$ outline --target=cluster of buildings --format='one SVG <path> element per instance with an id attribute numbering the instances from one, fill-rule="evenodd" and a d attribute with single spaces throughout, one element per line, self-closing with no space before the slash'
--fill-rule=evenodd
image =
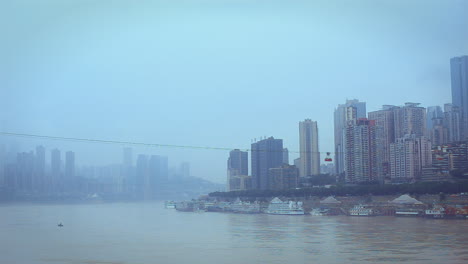
<path id="1" fill-rule="evenodd" d="M 331 164 L 321 164 L 321 157 L 318 145 L 318 129 L 317 122 L 307 119 L 299 123 L 299 135 L 300 157 L 294 161 L 294 166 L 288 163 L 288 150 L 283 147 L 283 140 L 270 137 L 251 144 L 251 175 L 248 174 L 248 152 L 239 150 L 230 151 L 227 169 L 229 191 L 252 189 L 261 190 L 282 190 L 300 187 L 301 179 L 320 174 L 321 170 L 335 175 L 337 182 L 352 184 L 369 183 L 412 183 L 418 181 L 436 181 L 449 180 L 453 173 L 468 173 L 468 55 L 450 59 L 452 95 L 452 102 L 444 105 L 443 109 L 439 106 L 423 107 L 418 103 L 408 102 L 401 106 L 384 105 L 381 110 L 366 112 L 366 103 L 358 100 L 347 100 L 345 104 L 338 105 L 334 112 L 334 137 L 335 145 L 333 159 L 334 170 Z M 331 163 L 330 153 L 326 153 L 325 163 Z"/>
<path id="2" fill-rule="evenodd" d="M 230 191 L 251 189 L 266 190 L 282 190 L 298 188 L 300 179 L 308 176 L 321 174 L 320 156 L 318 140 L 318 129 L 317 122 L 307 119 L 299 123 L 300 151 L 300 157 L 294 161 L 294 165 L 289 165 L 289 154 L 288 149 L 283 147 L 283 140 L 272 137 L 260 139 L 251 144 L 251 176 L 248 175 L 248 152 L 237 149 L 231 151 L 229 156 L 227 165 L 228 183 L 227 189 Z"/>
<path id="3" fill-rule="evenodd" d="M 0 185 L 24 193 L 40 193 L 63 192 L 69 191 L 76 185 L 75 176 L 75 153 L 69 150 L 63 154 L 59 149 L 52 149 L 50 153 L 50 163 L 46 165 L 46 149 L 42 146 L 37 146 L 35 151 L 23 152 L 18 152 L 15 158 L 12 153 L 7 151 L 5 145 L 0 146 L 0 158 L 2 161 L 0 164 Z"/>
<path id="4" fill-rule="evenodd" d="M 58 149 L 47 150 L 42 146 L 37 146 L 34 151 L 24 152 L 19 152 L 13 149 L 7 149 L 6 145 L 0 144 L 0 192 L 4 195 L 10 193 L 16 197 L 47 198 L 75 198 L 95 194 L 113 195 L 115 197 L 139 199 L 155 199 L 166 193 L 167 189 L 171 190 L 170 179 L 175 182 L 172 187 L 183 184 L 183 180 L 190 178 L 190 163 L 182 162 L 178 168 L 168 166 L 168 156 L 138 154 L 135 160 L 131 148 L 124 148 L 122 164 L 115 164 L 100 166 L 76 166 L 75 159 L 75 152 L 69 151 L 63 153 Z M 5 199 L 10 197 L 0 197 Z"/>

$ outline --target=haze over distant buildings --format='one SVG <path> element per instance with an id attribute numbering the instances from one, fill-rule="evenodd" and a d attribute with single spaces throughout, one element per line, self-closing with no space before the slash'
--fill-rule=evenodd
<path id="1" fill-rule="evenodd" d="M 468 54 L 467 13 L 468 1 L 384 1 L 362 0 L 337 4 L 332 1 L 227 1 L 205 0 L 202 5 L 189 1 L 78 1 L 34 1 L 1 1 L 0 6 L 2 40 L 0 44 L 0 130 L 18 133 L 189 146 L 221 147 L 227 149 L 249 149 L 250 138 L 266 135 L 281 139 L 288 150 L 290 163 L 300 156 L 297 122 L 306 118 L 316 121 L 320 129 L 319 148 L 323 153 L 330 152 L 339 172 L 344 172 L 344 157 L 335 155 L 335 143 L 345 146 L 336 139 L 333 110 L 354 97 L 366 103 L 366 111 L 377 111 L 383 105 L 402 105 L 406 102 L 418 102 L 422 107 L 437 106 L 452 102 L 451 111 L 444 111 L 453 126 L 459 125 L 457 107 L 463 107 L 450 94 L 451 77 L 449 59 Z M 135 161 L 138 154 L 168 156 L 169 170 L 178 171 L 182 162 L 190 162 L 190 174 L 225 184 L 227 151 L 220 151 L 183 148 L 133 146 Z M 121 160 L 121 145 L 36 140 L 23 138 L 1 137 L 2 144 L 17 142 L 17 152 L 28 152 L 39 145 L 62 150 L 61 162 L 65 162 L 64 151 L 71 150 L 75 153 L 75 166 L 104 166 Z M 444 126 L 438 125 L 433 137 L 445 137 Z M 456 59 L 452 66 L 463 71 L 463 59 Z M 456 138 L 457 129 L 447 130 L 448 137 Z M 340 135 L 346 125 L 342 122 Z"/>

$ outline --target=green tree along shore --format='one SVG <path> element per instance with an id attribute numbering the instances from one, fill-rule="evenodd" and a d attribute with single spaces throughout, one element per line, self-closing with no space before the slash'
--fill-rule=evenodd
<path id="1" fill-rule="evenodd" d="M 333 195 L 334 196 L 351 196 L 374 195 L 385 195 L 408 194 L 415 195 L 444 193 L 449 194 L 465 192 L 468 192 L 468 180 L 461 180 L 456 182 L 425 182 L 410 184 L 386 185 L 365 185 L 353 186 L 335 185 L 328 188 L 323 187 L 282 190 L 250 190 L 242 191 L 220 192 L 214 192 L 209 194 L 210 197 L 230 198 L 235 197 L 272 197 L 276 196 L 295 197 L 317 196 L 321 197 Z"/>

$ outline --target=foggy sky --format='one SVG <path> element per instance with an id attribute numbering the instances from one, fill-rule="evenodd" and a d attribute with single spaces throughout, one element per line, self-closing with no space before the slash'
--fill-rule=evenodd
<path id="1" fill-rule="evenodd" d="M 290 150 L 298 150 L 299 135 L 298 123 L 306 118 L 318 121 L 320 151 L 333 151 L 333 111 L 337 105 L 354 98 L 367 102 L 367 111 L 377 110 L 384 104 L 401 105 L 405 102 L 420 102 L 424 107 L 451 102 L 449 71 L 449 58 L 468 54 L 468 1 L 395 1 L 252 1 L 242 0 L 168 1 L 20 0 L 0 1 L 0 130 L 11 132 L 169 144 L 241 148 L 250 148 L 251 139 L 266 136 L 281 138 Z M 134 148 L 135 155 L 141 152 L 168 155 L 171 164 L 189 160 L 194 175 L 218 182 L 225 182 L 227 151 L 207 150 Z M 112 146 L 49 141 L 40 141 L 49 150 L 55 147 L 75 150 L 78 165 L 120 163 L 122 146 Z M 27 148 L 39 142 L 17 138 Z M 14 138 L 0 137 L 5 143 Z M 290 161 L 299 156 L 291 152 Z"/>

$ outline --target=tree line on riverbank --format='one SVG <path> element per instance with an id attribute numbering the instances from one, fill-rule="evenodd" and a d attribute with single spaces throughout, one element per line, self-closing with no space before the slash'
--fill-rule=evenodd
<path id="1" fill-rule="evenodd" d="M 323 187 L 306 188 L 285 190 L 253 190 L 222 192 L 214 192 L 209 194 L 210 197 L 220 197 L 224 198 L 243 197 L 271 197 L 275 196 L 296 197 L 300 197 L 317 196 L 321 197 L 328 196 L 352 196 L 375 195 L 385 195 L 408 194 L 414 195 L 433 194 L 438 194 L 442 193 L 447 194 L 461 193 L 468 192 L 468 180 L 461 180 L 463 181 L 451 182 L 423 182 L 411 184 L 394 184 L 380 185 L 376 184 L 372 185 L 359 185 L 355 186 L 337 185 L 330 186 L 329 188 Z"/>

